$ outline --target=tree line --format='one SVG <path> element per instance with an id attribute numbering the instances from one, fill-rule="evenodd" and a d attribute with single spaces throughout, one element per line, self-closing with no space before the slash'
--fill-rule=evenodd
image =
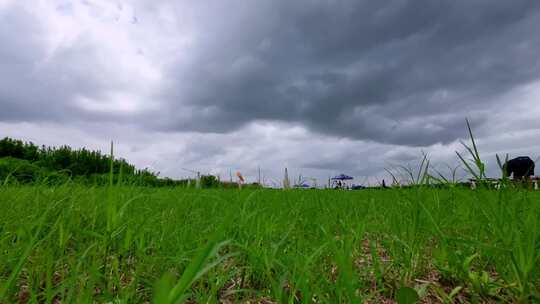
<path id="1" fill-rule="evenodd" d="M 123 158 L 115 158 L 110 155 L 84 148 L 80 149 L 73 149 L 66 145 L 58 147 L 38 146 L 33 143 L 6 137 L 0 140 L 0 185 L 10 182 L 23 183 L 62 184 L 69 181 L 89 185 L 106 185 L 111 183 L 140 186 L 177 186 L 209 188 L 238 188 L 238 183 L 220 181 L 215 175 L 202 175 L 197 182 L 196 178 L 177 180 L 166 178 L 160 178 L 159 173 L 155 173 L 147 169 L 138 169 Z"/>
<path id="2" fill-rule="evenodd" d="M 152 172 L 146 169 L 140 170 L 122 158 L 117 159 L 113 158 L 111 163 L 111 156 L 100 152 L 86 149 L 73 149 L 66 145 L 58 147 L 38 146 L 33 143 L 6 137 L 0 140 L 0 182 L 4 182 L 9 179 L 23 183 L 41 181 L 52 183 L 64 182 L 69 179 L 84 183 L 88 183 L 100 185 L 110 183 L 111 166 L 114 182 L 124 181 L 133 184 L 156 186 L 168 186 L 180 184 L 182 182 L 164 178 L 158 178 L 158 174 Z"/>
<path id="3" fill-rule="evenodd" d="M 110 173 L 111 164 L 111 156 L 105 155 L 98 151 L 91 151 L 84 148 L 75 150 L 67 146 L 55 147 L 37 146 L 31 142 L 26 142 L 6 137 L 0 141 L 0 157 L 10 157 L 29 161 L 40 167 L 46 168 L 57 171 L 64 170 L 73 176 Z M 138 173 L 135 167 L 123 159 L 113 159 L 113 173 L 118 174 L 121 168 L 124 175 L 133 175 Z"/>

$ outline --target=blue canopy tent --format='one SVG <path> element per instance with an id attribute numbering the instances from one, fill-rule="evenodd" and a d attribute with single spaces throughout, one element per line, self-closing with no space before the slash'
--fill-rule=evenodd
<path id="1" fill-rule="evenodd" d="M 342 180 L 340 181 L 347 180 L 351 180 L 355 178 L 352 177 L 344 174 L 340 174 L 330 179 L 335 180 Z"/>
<path id="2" fill-rule="evenodd" d="M 293 186 L 296 188 L 300 188 L 304 189 L 311 188 L 311 186 L 305 183 L 303 183 L 301 184 Z"/>
<path id="3" fill-rule="evenodd" d="M 349 188 L 345 181 L 349 180 L 353 180 L 354 178 L 350 176 L 344 174 L 340 174 L 330 179 L 333 181 L 332 186 L 334 188 L 344 189 Z"/>

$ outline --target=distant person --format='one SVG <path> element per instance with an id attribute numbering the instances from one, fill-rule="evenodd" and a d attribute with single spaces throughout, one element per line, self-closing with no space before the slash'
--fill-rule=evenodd
<path id="1" fill-rule="evenodd" d="M 382 181 L 382 188 L 387 188 L 384 178 Z"/>
<path id="2" fill-rule="evenodd" d="M 534 175 L 535 163 L 530 157 L 526 156 L 521 156 L 510 160 L 505 164 L 505 168 L 506 172 L 509 177 L 513 175 L 513 179 L 521 179 L 524 177 L 529 177 Z"/>

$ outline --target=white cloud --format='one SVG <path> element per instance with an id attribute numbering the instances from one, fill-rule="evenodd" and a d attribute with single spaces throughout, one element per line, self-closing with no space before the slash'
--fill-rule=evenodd
<path id="1" fill-rule="evenodd" d="M 0 136 L 16 137 L 50 145 L 68 144 L 106 150 L 110 139 L 118 143 L 118 153 L 140 167 L 149 167 L 165 176 L 178 177 L 187 175 L 186 167 L 223 176 L 238 170 L 254 181 L 259 166 L 266 176 L 280 180 L 286 166 L 292 175 L 316 176 L 321 182 L 331 175 L 344 172 L 373 183 L 385 176 L 384 168 L 396 164 L 415 163 L 423 151 L 429 154 L 435 163 L 457 165 L 454 151 L 462 149 L 455 139 L 468 137 L 463 115 L 472 119 L 481 153 L 487 157 L 490 174 L 496 174 L 494 153 L 540 157 L 540 145 L 536 139 L 540 134 L 540 82 L 536 81 L 536 62 L 520 62 L 538 47 L 536 37 L 529 37 L 532 17 L 515 20 L 496 37 L 482 32 L 464 38 L 461 48 L 434 36 L 433 41 L 425 40 L 433 33 L 417 27 L 409 16 L 399 20 L 399 10 L 387 10 L 369 27 L 356 28 L 359 24 L 334 16 L 347 16 L 347 5 L 359 8 L 352 2 L 333 8 L 320 3 L 300 8 L 295 4 L 268 2 L 258 4 L 225 2 L 162 1 L 50 0 L 20 1 L 0 0 L 0 107 Z M 516 47 L 499 48 L 511 36 L 516 36 Z M 494 55 L 480 45 L 487 40 L 491 50 L 504 50 Z M 444 19 L 447 30 L 462 23 Z M 358 30 L 362 30 L 362 43 L 355 43 Z M 433 63 L 429 51 L 434 49 L 438 59 Z"/>

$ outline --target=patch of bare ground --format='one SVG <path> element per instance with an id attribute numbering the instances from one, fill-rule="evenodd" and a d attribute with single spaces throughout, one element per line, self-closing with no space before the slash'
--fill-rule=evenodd
<path id="1" fill-rule="evenodd" d="M 279 303 L 269 297 L 260 297 L 258 298 L 246 299 L 238 301 L 233 301 L 224 299 L 220 299 L 219 302 L 221 304 L 231 304 L 235 303 L 250 304 L 272 304 Z"/>
<path id="2" fill-rule="evenodd" d="M 57 290 L 69 275 L 70 270 L 68 264 L 58 266 L 52 273 L 50 278 L 45 277 L 45 275 L 33 281 L 27 271 L 22 271 L 16 286 L 18 290 L 16 303 L 27 303 L 32 300 L 32 292 L 37 292 L 37 302 L 48 302 L 49 300 L 45 298 L 45 294 L 48 287 L 56 292 L 50 301 L 53 303 L 61 303 L 60 293 L 68 294 L 68 289 L 62 292 Z M 136 282 L 136 276 L 135 267 L 136 261 L 134 257 L 128 257 L 123 259 L 111 256 L 106 259 L 105 268 L 109 269 L 107 273 L 111 278 L 111 282 L 114 281 L 111 277 L 115 276 L 113 269 L 117 268 L 118 284 L 111 284 L 109 289 L 113 294 L 117 294 L 122 289 L 128 288 Z M 88 279 L 89 275 L 84 273 L 78 275 L 78 279 L 83 285 Z M 94 287 L 93 296 L 100 296 L 105 292 L 99 287 Z M 139 283 L 136 288 L 143 293 L 145 293 L 145 288 Z M 117 267 L 113 267 L 111 262 L 116 259 L 117 263 Z M 31 284 L 35 284 L 34 290 L 31 290 Z"/>
<path id="3" fill-rule="evenodd" d="M 227 304 L 237 303 L 250 304 L 273 304 L 279 302 L 268 296 L 260 296 L 253 290 L 257 290 L 249 279 L 248 268 L 240 263 L 237 258 L 231 257 L 222 262 L 218 267 L 218 272 L 228 274 L 228 278 L 218 291 L 217 298 L 218 303 Z M 283 288 L 285 293 L 292 288 L 290 285 L 286 284 Z"/>
<path id="4" fill-rule="evenodd" d="M 27 271 L 22 271 L 19 277 L 17 285 L 18 292 L 17 293 L 17 303 L 28 303 L 31 299 L 31 284 L 32 279 Z M 58 288 L 62 281 L 67 271 L 67 266 L 60 268 L 52 273 L 50 280 L 51 288 L 53 289 Z M 39 290 L 40 294 L 39 298 L 36 300 L 44 302 L 47 301 L 41 294 L 44 293 L 47 287 L 47 280 L 43 274 L 37 283 L 37 290 Z M 61 302 L 58 296 L 56 296 L 51 299 L 51 303 L 59 303 Z"/>
<path id="5" fill-rule="evenodd" d="M 468 287 L 466 283 L 460 284 L 443 279 L 440 273 L 431 263 L 429 268 L 421 278 L 414 280 L 416 289 L 419 290 L 423 289 L 424 293 L 421 296 L 420 303 L 428 304 L 431 303 L 473 303 L 473 297 L 477 297 L 474 301 L 476 303 L 482 303 L 489 304 L 500 303 L 500 299 L 493 297 L 479 297 Z M 495 280 L 499 275 L 493 270 L 489 272 L 490 276 L 490 280 Z"/>
<path id="6" fill-rule="evenodd" d="M 383 274 L 384 270 L 388 268 L 388 266 L 391 262 L 390 256 L 384 247 L 377 241 L 374 239 L 364 238 L 361 242 L 355 257 L 354 260 L 355 267 L 360 276 L 367 282 L 369 282 L 369 292 L 378 292 L 378 289 L 382 286 L 377 286 L 376 267 L 379 267 L 379 271 Z M 383 279 L 388 279 L 388 274 Z M 372 260 L 376 256 L 377 261 Z M 371 250 L 373 245 L 374 252 Z"/>
<path id="7" fill-rule="evenodd" d="M 360 242 L 357 255 L 354 262 L 359 274 L 368 284 L 362 292 L 366 292 L 370 295 L 365 301 L 365 303 L 397 303 L 393 298 L 393 293 L 398 287 L 399 275 L 392 272 L 391 267 L 392 260 L 389 254 L 377 239 L 372 237 L 367 237 Z M 473 300 L 477 303 L 484 303 L 488 304 L 501 302 L 495 296 L 483 297 L 478 297 L 470 288 L 465 281 L 461 285 L 442 278 L 441 274 L 431 262 L 431 246 L 428 245 L 422 257 L 422 267 L 417 269 L 422 275 L 408 283 L 418 291 L 420 298 L 419 303 L 427 304 L 430 303 L 471 303 L 474 297 L 477 297 Z M 373 259 L 375 255 L 377 257 L 379 266 L 382 271 L 382 282 L 384 286 L 378 286 L 375 270 L 377 265 Z M 500 277 L 494 269 L 486 269 L 491 282 L 495 282 L 500 281 Z M 337 277 L 337 267 L 333 266 L 330 272 L 331 277 Z M 372 253 L 375 248 L 375 254 Z"/>

